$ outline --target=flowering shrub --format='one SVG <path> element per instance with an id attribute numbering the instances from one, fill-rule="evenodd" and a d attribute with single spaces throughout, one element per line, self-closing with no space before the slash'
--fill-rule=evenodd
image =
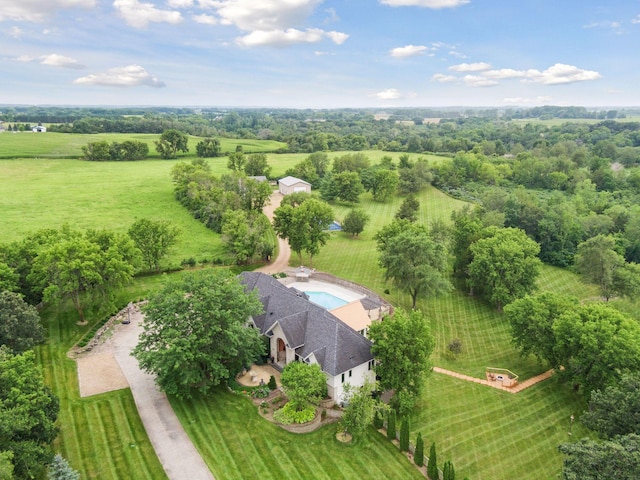
<path id="1" fill-rule="evenodd" d="M 270 391 L 269 387 L 267 386 L 262 386 L 264 387 L 259 387 L 252 390 L 251 393 L 252 398 L 265 398 L 269 395 Z"/>

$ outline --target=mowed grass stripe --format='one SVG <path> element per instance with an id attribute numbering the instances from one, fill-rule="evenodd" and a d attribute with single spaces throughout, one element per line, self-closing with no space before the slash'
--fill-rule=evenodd
<path id="1" fill-rule="evenodd" d="M 273 479 L 290 478 L 294 479 L 339 478 L 355 479 L 368 478 L 380 478 L 377 472 L 388 472 L 388 478 L 420 478 L 419 473 L 397 451 L 393 446 L 371 441 L 370 436 L 354 446 L 342 444 L 335 439 L 336 425 L 330 425 L 310 434 L 296 435 L 285 431 L 263 419 L 250 400 L 221 390 L 205 398 L 198 397 L 189 401 L 171 400 L 176 412 L 216 478 L 233 479 L 256 478 Z M 364 455 L 368 461 L 362 462 L 353 458 L 358 455 Z M 387 470 L 389 464 L 394 466 Z"/>

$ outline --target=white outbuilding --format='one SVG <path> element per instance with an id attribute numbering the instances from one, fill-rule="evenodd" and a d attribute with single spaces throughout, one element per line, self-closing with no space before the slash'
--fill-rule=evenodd
<path id="1" fill-rule="evenodd" d="M 291 176 L 288 176 L 283 178 L 278 181 L 279 190 L 282 195 L 285 195 L 298 192 L 302 192 L 311 193 L 311 184 L 305 181 Z"/>

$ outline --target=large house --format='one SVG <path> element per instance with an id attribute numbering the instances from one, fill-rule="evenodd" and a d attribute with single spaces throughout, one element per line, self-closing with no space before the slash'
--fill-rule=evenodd
<path id="1" fill-rule="evenodd" d="M 311 193 L 311 184 L 303 180 L 290 176 L 288 176 L 283 178 L 278 181 L 279 189 L 280 193 L 283 195 L 300 192 Z"/>
<path id="2" fill-rule="evenodd" d="M 276 367 L 281 368 L 293 361 L 318 364 L 327 377 L 328 394 L 336 402 L 343 401 L 343 385 L 362 386 L 367 380 L 372 381 L 376 378 L 373 369 L 373 359 L 370 340 L 326 309 L 311 302 L 304 293 L 293 288 L 288 288 L 270 275 L 254 272 L 243 272 L 240 276 L 247 291 L 257 290 L 259 298 L 264 307 L 264 313 L 251 319 L 253 324 L 261 333 L 269 338 L 271 360 Z"/>

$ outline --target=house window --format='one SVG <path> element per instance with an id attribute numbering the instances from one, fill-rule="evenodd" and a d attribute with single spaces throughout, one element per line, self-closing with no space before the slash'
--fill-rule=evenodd
<path id="1" fill-rule="evenodd" d="M 342 373 L 341 378 L 341 382 L 344 383 L 345 379 L 345 375 L 346 374 Z"/>
<path id="2" fill-rule="evenodd" d="M 350 370 L 349 373 L 349 377 L 352 377 L 352 370 Z"/>

